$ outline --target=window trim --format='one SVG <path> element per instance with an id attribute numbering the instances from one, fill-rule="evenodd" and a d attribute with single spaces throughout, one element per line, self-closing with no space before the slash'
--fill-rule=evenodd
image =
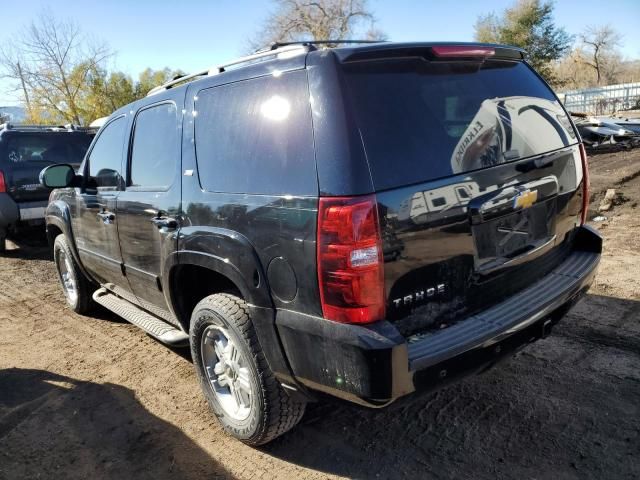
<path id="1" fill-rule="evenodd" d="M 87 183 L 91 177 L 89 174 L 90 168 L 90 157 L 96 145 L 106 128 L 118 120 L 126 117 L 125 112 L 111 119 L 101 127 L 99 131 L 95 136 L 90 146 L 85 155 L 83 163 L 79 169 L 82 173 L 83 178 L 82 187 L 83 192 L 88 188 Z M 95 187 L 96 192 L 117 192 L 122 191 L 124 186 L 122 180 L 122 176 L 120 171 L 120 181 L 118 187 Z M 121 161 L 120 170 L 122 170 L 122 152 L 121 155 Z M 127 130 L 125 124 L 125 135 L 126 137 Z M 123 139 L 123 143 L 122 147 L 124 147 L 124 137 Z"/>
<path id="2" fill-rule="evenodd" d="M 180 163 L 182 154 L 181 150 L 182 134 L 181 122 L 179 122 L 178 109 L 175 101 L 168 99 L 140 107 L 134 117 L 129 138 L 129 143 L 127 151 L 126 174 L 124 184 L 124 190 L 134 192 L 166 192 L 172 189 L 176 183 L 177 176 L 175 167 L 170 185 L 159 188 L 156 186 L 137 186 L 131 185 L 132 158 L 136 129 L 139 115 L 144 111 L 166 104 L 170 104 L 174 106 L 175 110 L 175 115 L 176 125 L 180 124 L 178 136 L 178 153 L 180 157 L 178 163 Z"/>

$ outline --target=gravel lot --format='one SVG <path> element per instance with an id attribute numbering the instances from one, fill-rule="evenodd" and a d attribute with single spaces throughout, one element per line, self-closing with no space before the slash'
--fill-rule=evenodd
<path id="1" fill-rule="evenodd" d="M 311 405 L 298 429 L 264 448 L 253 449 L 225 436 L 208 410 L 197 386 L 188 350 L 170 350 L 131 325 L 106 312 L 83 318 L 67 310 L 42 237 L 21 242 L 0 259 L 0 478 L 114 478 L 249 478 L 498 478 L 609 479 L 640 478 L 640 214 L 640 148 L 633 151 L 591 156 L 593 204 L 597 208 L 605 188 L 615 188 L 620 194 L 606 221 L 596 223 L 606 237 L 605 252 L 596 283 L 587 297 L 554 329 L 553 334 L 484 374 L 470 378 L 434 393 L 416 394 L 383 410 L 369 410 L 335 401 Z"/>

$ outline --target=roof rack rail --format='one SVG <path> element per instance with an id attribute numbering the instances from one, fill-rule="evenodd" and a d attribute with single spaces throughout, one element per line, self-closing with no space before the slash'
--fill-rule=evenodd
<path id="1" fill-rule="evenodd" d="M 261 60 L 265 60 L 270 57 L 285 58 L 292 56 L 298 53 L 307 52 L 310 46 L 297 43 L 298 44 L 285 45 L 281 47 L 272 48 L 246 56 L 196 72 L 173 79 L 161 85 L 155 87 L 148 92 L 147 97 L 156 94 L 171 88 L 179 84 L 199 77 L 215 75 L 222 73 L 229 67 L 237 66 L 243 64 Z"/>
<path id="2" fill-rule="evenodd" d="M 22 130 L 45 131 L 81 131 L 94 130 L 94 127 L 89 127 L 79 126 L 74 124 L 58 125 L 51 125 L 29 124 L 17 124 L 8 122 L 6 123 L 0 124 L 0 130 L 4 129 L 9 130 Z"/>
<path id="3" fill-rule="evenodd" d="M 274 42 L 269 48 L 271 50 L 284 47 L 284 46 L 297 45 L 307 46 L 324 45 L 356 44 L 367 44 L 384 43 L 388 41 L 382 40 L 360 40 L 346 39 L 344 40 L 307 40 L 284 42 Z"/>

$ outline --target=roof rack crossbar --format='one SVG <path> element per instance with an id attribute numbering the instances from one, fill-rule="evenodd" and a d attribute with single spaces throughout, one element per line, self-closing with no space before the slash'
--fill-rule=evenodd
<path id="1" fill-rule="evenodd" d="M 285 56 L 300 51 L 308 52 L 308 45 L 292 44 L 259 52 L 211 67 L 205 70 L 200 71 L 174 79 L 152 89 L 148 92 L 147 96 L 153 95 L 171 88 L 177 84 L 199 77 L 204 76 L 216 75 L 223 72 L 229 67 L 251 62 L 258 60 L 276 56 Z"/>

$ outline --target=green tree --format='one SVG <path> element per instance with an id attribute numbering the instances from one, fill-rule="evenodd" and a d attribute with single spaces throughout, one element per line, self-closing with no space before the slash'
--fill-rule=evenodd
<path id="1" fill-rule="evenodd" d="M 552 62 L 559 60 L 570 49 L 573 39 L 564 29 L 555 25 L 553 19 L 553 5 L 552 1 L 530 0 L 518 0 L 514 5 L 506 9 L 501 16 L 492 13 L 479 17 L 475 25 L 475 37 L 477 41 L 506 44 L 520 47 L 527 51 L 527 61 L 550 83 L 556 82 Z"/>
<path id="2" fill-rule="evenodd" d="M 179 76 L 183 76 L 184 72 L 181 70 L 173 70 L 167 67 L 161 70 L 155 70 L 148 68 L 141 72 L 137 83 L 135 89 L 136 98 L 144 98 L 151 89 Z"/>
<path id="3" fill-rule="evenodd" d="M 0 76 L 12 80 L 16 90 L 21 92 L 25 106 L 27 122 L 55 124 L 68 123 L 84 125 L 146 95 L 150 89 L 167 81 L 182 72 L 167 68 L 160 70 L 147 69 L 140 73 L 138 80 L 134 81 L 131 76 L 121 72 L 109 72 L 106 67 L 107 60 L 113 55 L 107 44 L 94 42 L 84 35 L 79 25 L 71 21 L 56 19 L 51 12 L 45 10 L 24 29 L 13 36 L 11 41 L 0 42 Z"/>
<path id="4" fill-rule="evenodd" d="M 172 70 L 167 67 L 161 70 L 155 70 L 148 68 L 139 74 L 138 80 L 134 81 L 130 75 L 117 71 L 108 73 L 105 69 L 95 69 L 88 77 L 86 92 L 82 98 L 80 104 L 82 108 L 83 115 L 89 122 L 97 118 L 108 116 L 114 111 L 125 105 L 145 97 L 152 88 L 182 74 L 181 70 Z"/>
<path id="5" fill-rule="evenodd" d="M 28 120 L 40 123 L 48 121 L 82 124 L 84 120 L 80 100 L 83 96 L 87 81 L 92 72 L 101 67 L 112 54 L 106 44 L 93 42 L 83 35 L 79 26 L 75 22 L 58 20 L 50 12 L 45 10 L 21 32 L 15 35 L 12 41 L 0 46 L 0 64 L 3 68 L 3 76 L 13 80 L 17 88 L 23 92 Z"/>

